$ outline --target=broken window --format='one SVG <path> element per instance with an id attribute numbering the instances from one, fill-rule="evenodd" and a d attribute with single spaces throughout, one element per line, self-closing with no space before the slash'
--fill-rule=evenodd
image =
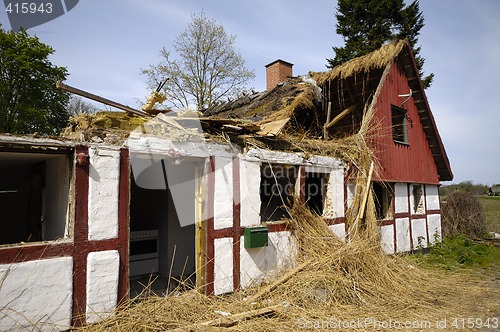
<path id="1" fill-rule="evenodd" d="M 261 207 L 260 212 L 261 218 L 261 222 L 272 221 L 276 221 L 285 218 L 289 218 L 288 208 L 292 206 L 295 187 L 298 171 L 298 167 L 285 165 L 261 165 L 261 176 L 260 191 Z"/>
<path id="2" fill-rule="evenodd" d="M 424 209 L 424 202 L 423 189 L 422 185 L 412 185 L 412 189 L 413 207 L 413 213 L 416 214 L 424 214 L 425 210 Z"/>
<path id="3" fill-rule="evenodd" d="M 54 154 L 7 152 L 0 152 L 0 204 L 2 231 L 0 235 L 0 244 L 13 244 L 23 242 L 30 242 L 52 240 L 63 238 L 68 235 L 68 205 L 70 193 L 70 162 L 68 156 L 64 154 Z"/>
<path id="4" fill-rule="evenodd" d="M 323 215 L 327 186 L 328 182 L 329 174 L 324 173 L 310 172 L 306 172 L 305 185 L 305 197 L 306 203 L 310 210 L 314 213 L 320 216 Z"/>
<path id="5" fill-rule="evenodd" d="M 378 220 L 383 220 L 392 219 L 392 206 L 393 196 L 392 191 L 388 184 L 376 182 L 372 184 L 374 194 L 375 206 L 376 215 Z"/>
<path id="6" fill-rule="evenodd" d="M 391 107 L 392 129 L 392 134 L 394 142 L 404 144 L 408 144 L 407 130 L 406 121 L 406 110 L 402 108 L 392 105 Z"/>

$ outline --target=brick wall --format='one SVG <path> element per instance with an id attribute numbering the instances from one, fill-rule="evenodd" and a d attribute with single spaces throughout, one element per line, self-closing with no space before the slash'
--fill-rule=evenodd
<path id="1" fill-rule="evenodd" d="M 278 59 L 266 65 L 266 86 L 267 90 L 271 90 L 273 88 L 278 84 L 287 80 L 288 76 L 292 76 L 292 68 L 293 64 L 282 60 Z"/>

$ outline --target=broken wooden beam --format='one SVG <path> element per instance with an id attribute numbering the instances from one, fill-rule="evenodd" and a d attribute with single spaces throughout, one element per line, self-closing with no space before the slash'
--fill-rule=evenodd
<path id="1" fill-rule="evenodd" d="M 56 82 L 56 88 L 78 95 L 95 101 L 100 102 L 124 111 L 132 113 L 136 115 L 147 117 L 153 117 L 150 114 L 113 101 L 85 91 L 65 84 L 60 82 Z"/>
<path id="2" fill-rule="evenodd" d="M 347 108 L 335 117 L 332 121 L 326 123 L 328 124 L 325 125 L 325 129 L 329 128 L 336 124 L 338 122 L 353 110 L 354 107 L 350 107 L 348 108 Z"/>

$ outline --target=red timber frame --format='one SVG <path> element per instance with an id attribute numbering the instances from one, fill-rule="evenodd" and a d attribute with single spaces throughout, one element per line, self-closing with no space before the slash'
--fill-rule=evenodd
<path id="1" fill-rule="evenodd" d="M 238 157 L 233 157 L 232 161 L 233 181 L 233 226 L 229 228 L 214 230 L 214 196 L 216 184 L 215 181 L 215 156 L 208 157 L 207 194 L 207 212 L 209 217 L 204 220 L 206 233 L 205 252 L 204 251 L 205 263 L 204 273 L 205 279 L 204 290 L 207 295 L 214 294 L 215 255 L 214 244 L 216 239 L 229 238 L 233 238 L 233 290 L 240 288 L 241 279 L 240 270 L 240 240 L 244 233 L 244 229 L 241 225 L 240 184 L 240 161 Z M 301 201 L 305 201 L 305 183 L 306 175 L 305 166 L 300 166 L 299 173 L 299 197 Z M 285 223 L 271 223 L 267 224 L 269 233 L 278 232 L 289 230 Z M 345 217 L 324 220 L 329 225 L 345 223 Z"/>
<path id="2" fill-rule="evenodd" d="M 379 226 L 392 226 L 394 235 L 393 238 L 394 252 L 398 252 L 397 243 L 397 234 L 396 219 L 408 218 L 409 224 L 410 250 L 416 250 L 413 240 L 412 220 L 422 219 L 426 219 L 426 225 L 427 245 L 429 245 L 432 234 L 429 233 L 428 216 L 433 215 L 438 215 L 442 214 L 440 209 L 436 210 L 429 210 L 426 202 L 424 203 L 425 209 L 425 213 L 421 214 L 413 214 L 411 210 L 411 205 L 410 186 L 414 184 L 418 185 L 422 185 L 423 189 L 423 198 L 425 201 L 427 196 L 426 189 L 426 184 L 414 183 L 405 183 L 406 189 L 406 193 L 408 209 L 408 212 L 404 212 L 398 213 L 395 212 L 395 183 L 390 183 L 391 192 L 391 196 L 392 218 L 379 221 Z"/>
<path id="3" fill-rule="evenodd" d="M 129 170 L 129 153 L 127 149 L 122 149 L 120 155 L 119 210 L 119 222 L 118 238 L 92 241 L 88 240 L 88 206 L 89 184 L 89 150 L 87 146 L 79 145 L 75 147 L 74 178 L 74 206 L 73 239 L 66 242 L 44 243 L 6 247 L 0 249 L 0 264 L 7 264 L 61 257 L 73 257 L 73 287 L 72 326 L 82 326 L 85 322 L 86 311 L 87 267 L 87 257 L 89 253 L 108 250 L 118 250 L 120 257 L 118 296 L 119 304 L 128 298 L 128 262 L 129 238 L 128 232 Z"/>

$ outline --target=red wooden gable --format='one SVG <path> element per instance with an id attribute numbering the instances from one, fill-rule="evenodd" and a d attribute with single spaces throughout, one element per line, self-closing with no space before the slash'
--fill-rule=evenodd
<path id="1" fill-rule="evenodd" d="M 377 165 L 374 179 L 389 182 L 407 182 L 437 184 L 441 181 L 451 181 L 453 177 L 449 161 L 426 97 L 409 41 L 399 41 L 383 46 L 378 50 L 334 68 L 330 72 L 318 76 L 323 93 L 331 108 L 332 118 L 348 111 L 348 115 L 341 118 L 328 132 L 334 137 L 352 134 L 358 131 L 365 111 L 373 110 L 374 117 L 372 125 L 376 128 L 376 134 L 370 137 L 375 153 Z M 396 130 L 396 140 L 393 136 L 394 122 L 407 128 L 401 132 Z M 393 118 L 392 109 L 393 105 L 398 112 Z"/>
<path id="2" fill-rule="evenodd" d="M 375 173 L 375 180 L 381 180 L 389 182 L 410 182 L 439 184 L 438 171 L 418 113 L 418 109 L 413 96 L 409 97 L 411 87 L 410 86 L 402 62 L 396 59 L 387 73 L 375 106 L 374 120 L 378 125 L 378 132 L 373 141 L 376 156 L 379 164 Z M 394 141 L 392 130 L 392 105 L 406 110 L 406 122 L 407 144 Z"/>

